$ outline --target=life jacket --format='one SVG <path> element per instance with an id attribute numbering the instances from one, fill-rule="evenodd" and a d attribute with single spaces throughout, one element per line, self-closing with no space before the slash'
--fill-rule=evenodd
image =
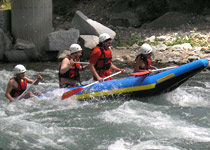
<path id="1" fill-rule="evenodd" d="M 143 61 L 145 65 L 143 68 L 141 67 L 138 69 L 144 69 L 145 70 L 150 69 L 151 65 L 151 59 L 147 59 L 143 54 L 140 54 L 136 57 L 135 62 L 138 58 Z"/>
<path id="2" fill-rule="evenodd" d="M 61 78 L 66 78 L 74 80 L 78 80 L 78 82 L 80 77 L 79 72 L 80 64 L 76 64 L 76 62 L 68 71 L 63 74 L 60 73 L 60 67 L 59 70 L 59 81 L 60 79 Z M 66 58 L 70 59 L 69 60 L 73 57 L 70 56 Z M 80 60 L 77 61 L 80 62 Z"/>
<path id="3" fill-rule="evenodd" d="M 12 91 L 10 93 L 11 96 L 14 97 L 18 97 L 19 96 L 26 90 L 27 86 L 27 80 L 25 79 L 24 78 L 22 82 L 20 79 L 19 79 L 15 77 L 11 78 L 14 79 L 18 84 L 18 88 L 16 89 L 12 89 Z"/>
<path id="4" fill-rule="evenodd" d="M 111 62 L 112 57 L 110 49 L 106 50 L 102 49 L 104 48 L 99 47 L 101 51 L 101 54 L 98 60 L 94 66 L 96 70 L 96 71 L 105 70 L 109 70 L 111 66 L 111 64 L 112 60 Z"/>

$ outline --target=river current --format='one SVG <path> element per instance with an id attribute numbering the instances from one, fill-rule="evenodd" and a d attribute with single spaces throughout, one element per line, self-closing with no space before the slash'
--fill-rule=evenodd
<path id="1" fill-rule="evenodd" d="M 209 70 L 203 71 L 192 78 L 172 92 L 158 96 L 145 98 L 137 98 L 121 97 L 111 100 L 93 101 L 78 101 L 71 98 L 61 101 L 62 90 L 58 88 L 58 63 L 30 63 L 24 64 L 27 69 L 26 75 L 31 79 L 35 79 L 37 74 L 41 74 L 43 78 L 39 85 L 32 87 L 32 90 L 38 89 L 47 96 L 39 98 L 36 97 L 25 100 L 26 99 L 10 103 L 4 95 L 8 81 L 13 75 L 12 69 L 17 64 L 0 64 L 0 150 L 18 149 L 25 150 L 89 150 L 210 150 L 210 81 Z M 90 71 L 88 70 L 81 74 L 82 83 L 92 83 Z M 127 73 L 122 76 L 127 76 L 133 71 L 129 68 L 125 68 Z M 113 78 L 118 78 L 123 75 L 118 75 Z"/>

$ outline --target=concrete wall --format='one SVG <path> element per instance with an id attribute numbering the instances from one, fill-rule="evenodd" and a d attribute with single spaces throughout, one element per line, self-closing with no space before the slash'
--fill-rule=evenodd
<path id="1" fill-rule="evenodd" d="M 12 7 L 12 13 L 11 11 L 12 17 L 12 33 L 16 39 L 19 38 L 26 40 L 28 40 L 34 43 L 39 51 L 41 50 L 41 49 L 44 45 L 44 41 L 45 41 L 48 34 L 52 32 L 52 0 L 13 0 L 11 1 Z"/>

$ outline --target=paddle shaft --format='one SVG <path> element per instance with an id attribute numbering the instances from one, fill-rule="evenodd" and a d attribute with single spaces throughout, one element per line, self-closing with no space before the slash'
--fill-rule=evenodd
<path id="1" fill-rule="evenodd" d="M 84 64 L 88 65 L 90 63 L 88 62 L 75 62 L 73 63 L 80 64 Z"/>
<path id="2" fill-rule="evenodd" d="M 144 75 L 155 72 L 167 70 L 177 67 L 178 66 L 171 66 L 173 67 L 159 68 L 161 69 L 151 70 L 147 70 L 145 71 L 132 73 L 132 75 L 136 75 L 139 76 Z"/>
<path id="3" fill-rule="evenodd" d="M 27 88 L 16 100 L 18 100 L 29 90 L 32 86 L 33 84 L 34 86 L 34 83 L 39 79 L 37 79 L 29 86 Z"/>
<path id="4" fill-rule="evenodd" d="M 104 78 L 103 79 L 105 80 L 111 77 L 121 73 L 121 71 L 120 71 L 118 72 L 117 72 L 111 75 Z M 100 81 L 96 81 L 83 87 L 84 88 L 86 88 L 99 82 Z"/>
<path id="5" fill-rule="evenodd" d="M 153 72 L 162 71 L 167 70 L 178 67 L 176 66 L 172 66 L 170 67 L 162 68 L 154 70 L 151 71 Z"/>

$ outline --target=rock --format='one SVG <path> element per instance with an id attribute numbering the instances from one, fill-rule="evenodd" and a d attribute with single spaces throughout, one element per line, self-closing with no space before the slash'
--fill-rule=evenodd
<path id="1" fill-rule="evenodd" d="M 10 40 L 1 28 L 0 29 L 0 60 L 4 59 L 3 58 L 3 56 L 4 52 L 10 50 L 12 46 L 12 42 Z"/>
<path id="2" fill-rule="evenodd" d="M 154 0 L 147 1 L 143 0 L 135 0 L 133 6 L 135 9 L 135 11 L 138 16 L 139 20 L 141 24 L 147 22 L 151 21 L 157 18 L 163 14 L 168 11 L 166 6 L 166 2 Z"/>
<path id="3" fill-rule="evenodd" d="M 156 46 L 154 46 L 154 49 L 157 51 L 165 51 L 167 48 L 168 47 L 164 44 L 160 44 Z"/>
<path id="4" fill-rule="evenodd" d="M 98 22 L 94 21 L 91 19 L 90 19 L 86 16 L 80 11 L 77 11 L 75 14 L 75 15 L 72 20 L 72 27 L 73 27 L 79 30 L 82 36 L 83 35 L 96 35 L 98 36 L 103 33 L 108 33 L 112 38 L 113 40 L 116 35 L 116 33 L 112 30 Z"/>
<path id="5" fill-rule="evenodd" d="M 13 50 L 9 51 L 6 51 L 4 54 L 4 59 L 3 57 L 4 61 L 9 62 L 19 62 L 17 63 L 22 62 L 28 62 L 29 60 L 29 59 L 25 53 L 24 51 L 20 50 Z"/>
<path id="6" fill-rule="evenodd" d="M 176 64 L 180 65 L 185 64 L 189 62 L 188 59 L 182 59 Z"/>
<path id="7" fill-rule="evenodd" d="M 11 25 L 11 11 L 9 10 L 1 10 L 0 13 L 0 28 L 3 29 L 4 32 L 6 33 L 10 33 L 11 31 L 11 27 L 10 29 Z"/>
<path id="8" fill-rule="evenodd" d="M 62 50 L 69 49 L 69 48 L 71 44 L 77 43 L 77 42 L 79 38 L 80 32 L 78 29 L 70 28 L 72 29 L 66 30 L 58 31 L 50 33 L 50 35 L 49 35 L 45 44 L 45 51 L 58 51 Z"/>
<path id="9" fill-rule="evenodd" d="M 112 61 L 115 62 L 123 62 L 124 61 L 123 58 L 116 57 L 115 59 L 114 57 Z"/>
<path id="10" fill-rule="evenodd" d="M 14 47 L 16 50 L 24 50 L 25 53 L 29 59 L 29 60 L 34 61 L 39 61 L 41 60 L 40 55 L 35 45 L 35 44 L 30 41 L 25 40 L 21 39 L 17 39 L 15 44 Z"/>
<path id="11" fill-rule="evenodd" d="M 145 41 L 154 42 L 156 38 L 154 35 L 150 37 L 145 39 Z"/>
<path id="12" fill-rule="evenodd" d="M 94 35 L 80 35 L 80 39 L 79 42 L 80 40 L 80 45 L 82 45 L 83 51 L 83 53 L 82 58 L 86 60 L 88 60 L 91 52 L 94 47 L 99 43 L 99 37 Z"/>
<path id="13" fill-rule="evenodd" d="M 169 39 L 171 37 L 165 36 L 159 36 L 157 37 L 156 37 L 158 41 L 165 41 Z"/>
<path id="14" fill-rule="evenodd" d="M 191 21 L 191 17 L 185 14 L 178 12 L 167 12 L 167 13 L 157 19 L 146 25 L 147 28 L 159 29 L 162 28 L 176 28 L 180 26 L 181 25 L 189 23 Z"/>
<path id="15" fill-rule="evenodd" d="M 189 54 L 190 53 L 184 52 L 180 54 L 180 57 L 183 59 L 188 58 Z"/>
<path id="16" fill-rule="evenodd" d="M 194 52 L 199 52 L 203 49 L 200 47 L 195 47 L 193 48 Z"/>
<path id="17" fill-rule="evenodd" d="M 118 26 L 127 27 L 131 26 L 129 24 L 129 20 L 128 19 L 118 18 L 111 18 L 110 20 L 110 24 L 114 26 Z"/>
<path id="18" fill-rule="evenodd" d="M 124 12 L 116 13 L 112 13 L 112 15 L 110 17 L 110 21 L 109 21 L 111 25 L 115 26 L 130 27 L 135 27 L 140 25 L 140 23 L 138 19 L 138 16 L 134 13 L 130 11 L 126 11 Z"/>
<path id="19" fill-rule="evenodd" d="M 191 50 L 192 48 L 191 44 L 189 43 L 183 43 L 185 44 L 180 44 L 172 46 L 173 49 L 178 50 Z"/>
<path id="20" fill-rule="evenodd" d="M 28 49 L 36 46 L 35 45 L 34 43 L 27 40 L 20 39 L 16 39 L 16 41 L 14 47 L 15 49 L 20 50 Z"/>
<path id="21" fill-rule="evenodd" d="M 188 59 L 190 61 L 194 61 L 200 59 L 200 57 L 196 56 L 189 56 Z"/>
<path id="22" fill-rule="evenodd" d="M 63 59 L 67 56 L 70 55 L 70 51 L 68 50 L 63 50 L 59 51 L 59 53 L 57 57 L 59 61 Z"/>
<path id="23" fill-rule="evenodd" d="M 135 43 L 136 44 L 134 44 L 130 47 L 133 49 L 139 49 L 141 47 L 139 45 Z"/>
<path id="24" fill-rule="evenodd" d="M 190 43 L 185 43 L 180 45 L 182 46 L 184 50 L 192 50 L 192 47 Z"/>
<path id="25" fill-rule="evenodd" d="M 210 49 L 206 50 L 203 52 L 207 53 L 210 53 Z"/>
<path id="26" fill-rule="evenodd" d="M 99 37 L 94 35 L 80 35 L 80 41 L 81 45 L 82 45 L 86 48 L 91 49 L 96 46 L 99 42 Z"/>
<path id="27" fill-rule="evenodd" d="M 130 61 L 128 62 L 133 61 L 131 57 L 129 55 L 124 55 L 122 58 L 126 61 Z"/>
<path id="28" fill-rule="evenodd" d="M 172 55 L 178 57 L 176 56 L 180 56 L 180 52 L 174 51 L 170 53 Z"/>

